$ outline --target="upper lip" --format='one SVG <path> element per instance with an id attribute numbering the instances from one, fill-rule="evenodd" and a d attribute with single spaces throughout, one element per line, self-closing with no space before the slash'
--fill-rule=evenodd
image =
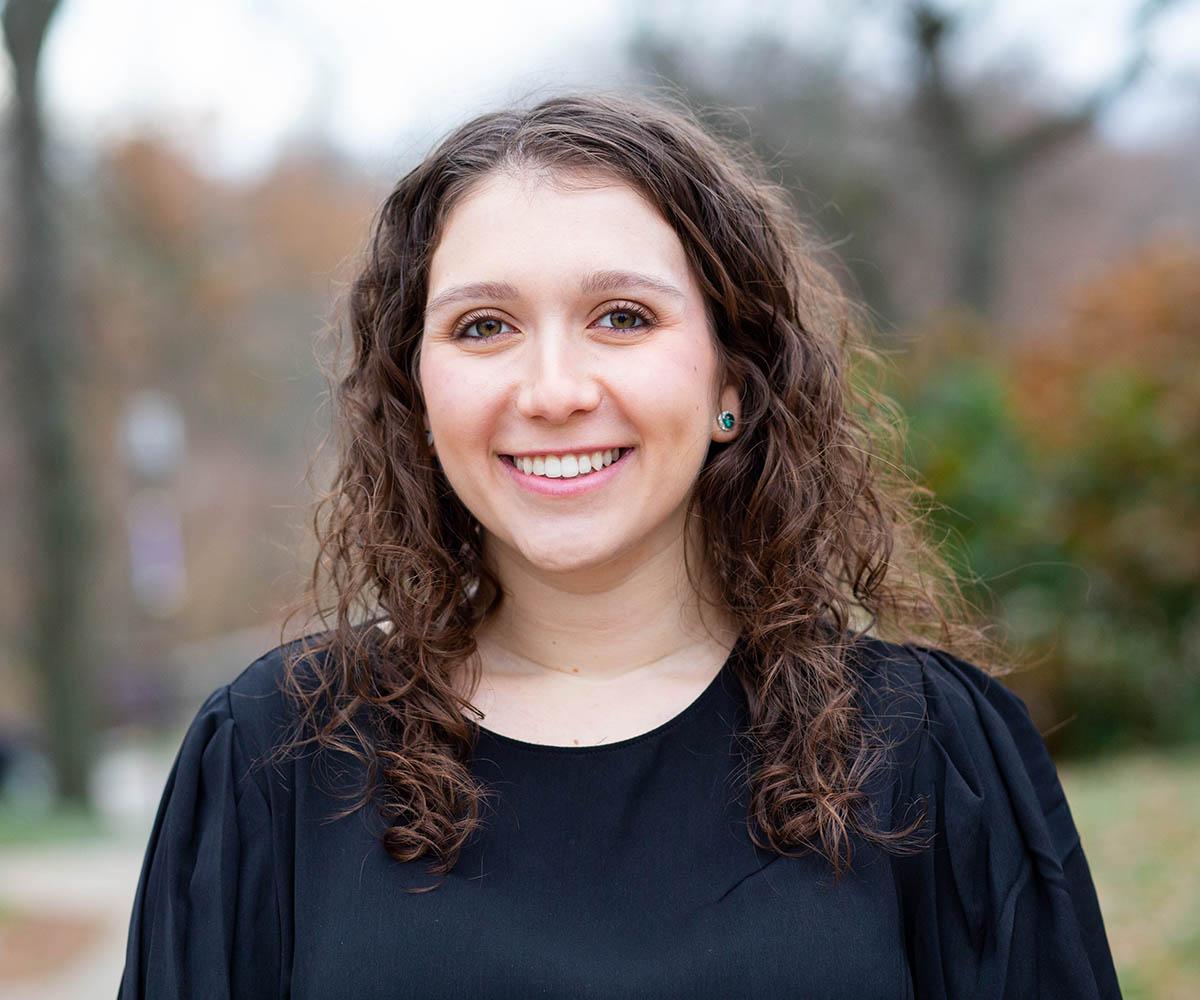
<path id="1" fill-rule="evenodd" d="M 580 455 L 585 454 L 590 455 L 597 452 L 620 449 L 628 449 L 633 446 L 612 444 L 596 445 L 575 446 L 563 449 L 547 449 L 516 452 L 502 452 L 501 454 L 513 457 L 534 457 L 542 455 Z"/>

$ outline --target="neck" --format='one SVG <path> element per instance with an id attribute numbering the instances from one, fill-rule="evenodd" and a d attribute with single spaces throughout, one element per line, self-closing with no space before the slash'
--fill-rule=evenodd
<path id="1" fill-rule="evenodd" d="M 635 674 L 687 672 L 696 662 L 707 663 L 714 649 L 732 647 L 738 630 L 719 601 L 712 599 L 716 589 L 694 538 L 690 562 L 709 598 L 706 602 L 687 579 L 683 561 L 684 539 L 682 535 L 651 553 L 643 553 L 623 569 L 614 565 L 586 582 L 543 573 L 503 549 L 487 548 L 487 563 L 505 591 L 502 605 L 476 632 L 486 670 L 515 675 L 559 674 L 595 682 L 608 682 Z"/>

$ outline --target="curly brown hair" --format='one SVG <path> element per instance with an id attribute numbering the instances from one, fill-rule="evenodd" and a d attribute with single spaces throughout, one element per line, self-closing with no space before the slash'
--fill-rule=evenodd
<path id="1" fill-rule="evenodd" d="M 755 844 L 786 854 L 796 847 L 821 851 L 839 878 L 851 862 L 850 831 L 901 854 L 917 848 L 908 840 L 925 815 L 902 830 L 876 830 L 864 787 L 890 748 L 862 710 L 850 650 L 859 635 L 935 645 L 980 663 L 995 659 L 996 648 L 925 529 L 929 494 L 902 471 L 902 414 L 875 383 L 883 355 L 866 345 L 864 311 L 843 294 L 789 199 L 753 150 L 709 128 L 675 96 L 579 91 L 480 115 L 457 127 L 395 185 L 376 216 L 362 266 L 349 290 L 346 321 L 333 327 L 350 356 L 330 369 L 338 460 L 332 486 L 317 499 L 313 521 L 320 547 L 305 595 L 284 620 L 307 608 L 323 629 L 287 648 L 283 689 L 295 706 L 294 728 L 272 759 L 279 760 L 309 745 L 350 754 L 366 767 L 366 781 L 341 817 L 377 798 L 388 852 L 400 862 L 433 855 L 430 873 L 445 875 L 480 822 L 481 801 L 490 793 L 467 768 L 479 727 L 450 680 L 456 667 L 469 663 L 475 691 L 481 672 L 474 631 L 502 602 L 502 588 L 483 563 L 481 526 L 448 485 L 426 442 L 418 369 L 429 265 L 449 213 L 476 185 L 497 170 L 531 169 L 548 173 L 601 172 L 645 195 L 678 234 L 707 302 L 722 372 L 741 385 L 742 434 L 711 447 L 690 499 L 687 518 L 699 518 L 706 553 L 730 619 L 740 625 L 747 653 L 736 668 L 750 707 L 750 834 Z"/>

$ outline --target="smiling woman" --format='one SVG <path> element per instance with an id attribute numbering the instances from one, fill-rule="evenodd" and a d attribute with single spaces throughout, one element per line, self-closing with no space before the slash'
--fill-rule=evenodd
<path id="1" fill-rule="evenodd" d="M 902 477 L 890 403 L 867 380 L 874 361 L 851 306 L 811 250 L 787 199 L 751 155 L 669 102 L 616 94 L 573 94 L 473 118 L 444 139 L 387 197 L 347 307 L 350 358 L 333 374 L 340 450 L 333 485 L 316 510 L 319 550 L 308 600 L 324 626 L 270 650 L 208 698 L 184 737 L 150 838 L 130 928 L 122 997 L 554 997 L 1109 998 L 1120 996 L 1091 875 L 1053 764 L 1023 702 L 996 679 L 1001 653 L 973 622 L 943 559 L 922 534 L 916 490 Z"/>

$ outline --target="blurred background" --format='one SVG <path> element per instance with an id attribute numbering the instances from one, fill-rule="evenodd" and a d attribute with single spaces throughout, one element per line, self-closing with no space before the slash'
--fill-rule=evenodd
<path id="1" fill-rule="evenodd" d="M 116 994 L 133 894 L 155 808 L 184 728 L 206 695 L 276 643 L 283 607 L 302 587 L 311 557 L 306 469 L 329 418 L 314 353 L 365 239 L 372 212 L 394 182 L 454 124 L 508 100 L 532 101 L 571 86 L 672 87 L 720 131 L 751 141 L 795 196 L 850 292 L 868 304 L 910 425 L 910 465 L 944 505 L 933 517 L 971 596 L 1038 667 L 1005 680 L 1025 698 L 1056 759 L 1091 863 L 1125 997 L 1200 997 L 1200 2 L 966 2 L 525 2 L 430 5 L 219 0 L 181 6 L 142 0 L 0 0 L 5 48 L 0 176 L 0 993 L 9 998 L 98 997 Z"/>

